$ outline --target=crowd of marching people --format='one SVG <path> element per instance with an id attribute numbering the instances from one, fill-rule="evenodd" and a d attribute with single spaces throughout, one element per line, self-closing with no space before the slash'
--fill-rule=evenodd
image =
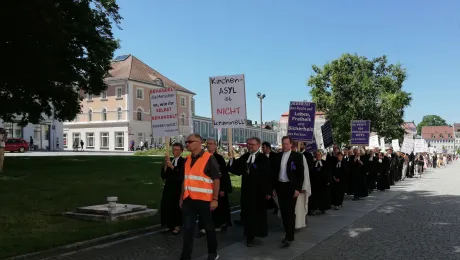
<path id="1" fill-rule="evenodd" d="M 282 138 L 282 150 L 278 152 L 272 151 L 272 146 L 256 137 L 247 140 L 248 151 L 236 159 L 230 150 L 228 163 L 217 151 L 217 142 L 213 139 L 206 140 L 206 148 L 202 147 L 202 138 L 194 133 L 187 138 L 186 145 L 191 154 L 186 158 L 180 157 L 185 148 L 178 142 L 172 145 L 173 158 L 166 157 L 161 175 L 165 182 L 161 206 L 161 222 L 168 230 L 169 234 L 178 235 L 184 229 L 182 259 L 191 259 L 194 237 L 206 236 L 209 255 L 208 259 L 218 260 L 216 232 L 224 232 L 231 224 L 229 195 L 232 191 L 230 174 L 241 176 L 240 217 L 235 223 L 244 227 L 243 234 L 246 238 L 246 246 L 253 247 L 255 237 L 266 237 L 268 233 L 267 213 L 271 208 L 280 218 L 285 230 L 285 237 L 280 244 L 282 248 L 288 248 L 294 240 L 296 230 L 307 226 L 307 215 L 311 216 L 325 214 L 329 209 L 338 210 L 342 208 L 345 195 L 352 196 L 354 201 L 358 201 L 377 191 L 383 192 L 406 178 L 421 177 L 427 167 L 442 167 L 458 157 L 446 154 L 442 155 L 424 153 L 414 154 L 395 153 L 391 147 L 384 151 L 377 148 L 369 150 L 356 147 L 332 148 L 332 151 L 324 154 L 320 150 L 312 152 L 305 150 L 305 142 L 297 143 L 287 136 Z M 195 231 L 197 220 L 199 232 Z"/>

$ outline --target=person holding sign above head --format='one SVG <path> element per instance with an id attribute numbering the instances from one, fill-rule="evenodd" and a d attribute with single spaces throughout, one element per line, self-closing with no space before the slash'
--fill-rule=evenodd
<path id="1" fill-rule="evenodd" d="M 182 207 L 184 228 L 183 247 L 181 260 L 190 260 L 192 254 L 196 223 L 199 214 L 201 223 L 205 229 L 207 238 L 208 256 L 207 260 L 215 260 L 219 258 L 217 251 L 217 239 L 212 217 L 212 211 L 218 207 L 218 202 L 220 187 L 220 179 L 221 175 L 219 167 L 215 157 L 210 153 L 203 150 L 201 146 L 202 142 L 201 136 L 197 134 L 192 134 L 187 137 L 186 145 L 188 150 L 192 153 L 186 158 L 184 173 L 184 180 L 182 190 L 182 195 L 178 204 Z"/>
<path id="2" fill-rule="evenodd" d="M 241 212 L 244 217 L 243 226 L 244 224 L 244 234 L 247 240 L 247 247 L 253 247 L 254 237 L 265 237 L 268 235 L 267 212 L 267 203 L 272 194 L 272 177 L 269 158 L 259 151 L 261 144 L 260 138 L 254 137 L 247 140 L 247 145 L 249 151 L 237 159 L 231 158 L 229 164 L 230 170 L 233 174 L 242 176 L 241 187 Z M 234 156 L 229 152 L 230 157 Z"/>

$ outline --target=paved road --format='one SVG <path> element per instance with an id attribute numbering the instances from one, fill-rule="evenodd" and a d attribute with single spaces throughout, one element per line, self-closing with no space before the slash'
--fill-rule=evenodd
<path id="1" fill-rule="evenodd" d="M 288 249 L 280 249 L 279 244 L 283 234 L 280 220 L 271 214 L 269 237 L 262 239 L 254 248 L 245 248 L 241 227 L 233 227 L 225 234 L 218 234 L 221 259 L 258 259 L 262 260 L 293 259 L 300 260 L 311 259 L 370 259 L 401 260 L 424 259 L 437 260 L 460 259 L 460 199 L 456 196 L 460 196 L 460 163 L 454 163 L 443 169 L 431 170 L 420 179 L 408 179 L 393 187 L 390 191 L 376 192 L 364 200 L 355 202 L 347 197 L 343 209 L 339 211 L 330 211 L 324 216 L 309 217 L 309 227 L 296 233 L 296 242 Z M 150 234 L 145 236 L 113 243 L 51 259 L 94 260 L 131 259 L 142 260 L 153 259 L 157 260 L 179 259 L 182 238 L 161 234 Z M 205 239 L 196 239 L 194 255 L 195 259 L 206 259 L 206 250 Z"/>

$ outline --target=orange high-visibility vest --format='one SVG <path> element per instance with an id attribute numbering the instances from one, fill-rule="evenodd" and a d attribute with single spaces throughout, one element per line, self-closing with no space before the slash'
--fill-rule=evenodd
<path id="1" fill-rule="evenodd" d="M 200 200 L 204 201 L 211 202 L 213 197 L 213 180 L 208 176 L 204 172 L 205 167 L 212 154 L 208 152 L 204 152 L 202 156 L 197 159 L 193 166 L 190 165 L 192 160 L 191 155 L 188 156 L 185 165 L 184 188 L 184 192 L 183 199 L 189 197 L 194 200 Z"/>

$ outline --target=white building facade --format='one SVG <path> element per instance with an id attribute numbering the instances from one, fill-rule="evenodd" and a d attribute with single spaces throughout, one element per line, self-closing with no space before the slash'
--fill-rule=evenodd
<path id="1" fill-rule="evenodd" d="M 23 127 L 18 124 L 21 117 L 19 117 L 11 122 L 4 122 L 0 118 L 0 124 L 7 132 L 9 138 L 21 138 L 30 143 L 30 138 L 32 137 L 34 144 L 34 150 L 40 150 L 57 151 L 62 149 L 64 140 L 63 135 L 63 123 L 53 119 L 44 115 L 43 118 L 44 118 L 40 123 L 36 124 L 29 124 Z"/>
<path id="2" fill-rule="evenodd" d="M 173 86 L 177 91 L 177 99 L 179 119 L 179 127 L 180 137 L 192 133 L 192 122 L 191 118 L 194 93 L 186 89 L 165 77 L 132 55 L 123 55 L 115 59 L 112 63 L 112 69 L 105 81 L 109 88 L 98 96 L 80 94 L 84 96 L 82 103 L 82 112 L 73 122 L 64 122 L 64 148 L 71 151 L 77 143 L 80 148 L 80 141 L 83 140 L 85 150 L 106 151 L 129 151 L 131 140 L 138 146 L 141 141 L 151 144 L 159 144 L 164 143 L 165 138 L 161 136 L 152 136 L 150 104 L 149 94 L 150 90 Z"/>

